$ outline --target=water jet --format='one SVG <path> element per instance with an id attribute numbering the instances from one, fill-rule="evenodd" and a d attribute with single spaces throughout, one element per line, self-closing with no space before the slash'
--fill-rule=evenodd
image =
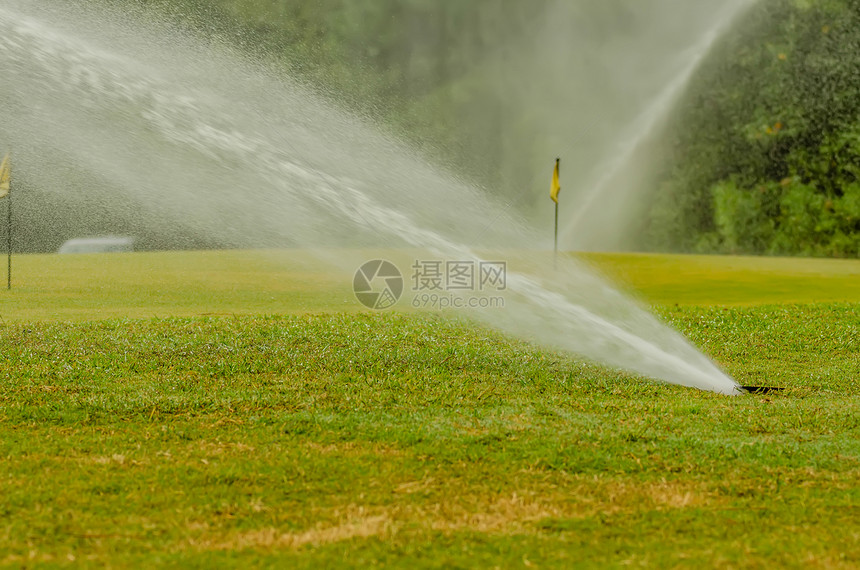
<path id="1" fill-rule="evenodd" d="M 29 187 L 41 189 L 59 203 L 70 194 L 85 195 L 89 207 L 79 215 L 127 216 L 155 232 L 178 228 L 224 247 L 317 247 L 321 258 L 350 272 L 367 260 L 359 248 L 410 248 L 441 259 L 480 263 L 486 260 L 478 251 L 504 251 L 509 265 L 505 308 L 469 313 L 482 322 L 510 334 L 661 381 L 732 395 L 737 394 L 737 384 L 679 333 L 574 258 L 559 259 L 558 270 L 549 273 L 530 266 L 547 241 L 516 214 L 481 189 L 432 164 L 408 146 L 366 122 L 318 99 L 302 85 L 227 47 L 177 33 L 169 24 L 139 21 L 106 9 L 48 0 L 7 0 L 0 8 L 0 76 L 0 124 L 18 152 L 17 172 Z M 56 207 L 43 214 L 58 217 Z"/>

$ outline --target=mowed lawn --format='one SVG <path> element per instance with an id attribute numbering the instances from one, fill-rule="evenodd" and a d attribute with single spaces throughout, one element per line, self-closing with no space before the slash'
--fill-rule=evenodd
<path id="1" fill-rule="evenodd" d="M 0 318 L 7 322 L 38 321 L 83 321 L 116 318 L 137 318 L 250 314 L 292 314 L 353 311 L 361 309 L 352 292 L 352 274 L 363 261 L 378 258 L 391 258 L 405 275 L 408 289 L 410 262 L 433 257 L 419 252 L 306 250 L 225 251 L 66 255 L 23 255 L 13 258 L 13 292 L 0 292 Z M 860 302 L 860 260 L 801 259 L 635 254 L 586 254 L 578 257 L 652 305 L 719 305 L 726 306 L 829 302 Z M 513 259 L 510 271 L 516 271 L 519 263 L 533 265 L 533 256 L 527 252 L 495 252 L 487 258 Z M 348 272 L 334 267 L 345 267 L 344 259 L 355 260 Z M 398 308 L 410 309 L 405 296 Z M 336 265 L 320 260 L 335 259 Z"/>
<path id="2" fill-rule="evenodd" d="M 330 271 L 309 252 L 189 252 L 76 256 L 17 256 L 12 292 L 0 292 L 0 563 L 10 567 L 404 567 L 732 567 L 856 568 L 860 559 L 860 262 L 675 256 L 589 255 L 588 260 L 627 285 L 743 383 L 784 385 L 782 395 L 728 397 L 655 383 L 501 336 L 461 318 L 426 312 L 361 312 L 351 293 L 351 274 Z"/>

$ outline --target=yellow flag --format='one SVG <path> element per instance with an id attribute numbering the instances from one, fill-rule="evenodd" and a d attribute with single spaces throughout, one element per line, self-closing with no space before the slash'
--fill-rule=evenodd
<path id="1" fill-rule="evenodd" d="M 10 189 L 11 167 L 9 154 L 7 153 L 0 165 L 0 200 L 9 194 Z"/>
<path id="2" fill-rule="evenodd" d="M 552 177 L 551 191 L 550 195 L 552 200 L 558 205 L 558 196 L 561 189 L 559 179 L 559 160 L 557 157 Z"/>

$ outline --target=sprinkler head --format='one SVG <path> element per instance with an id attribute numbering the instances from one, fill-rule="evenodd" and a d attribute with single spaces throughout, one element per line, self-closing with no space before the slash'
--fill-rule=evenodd
<path id="1" fill-rule="evenodd" d="M 784 391 L 784 387 L 762 386 L 739 386 L 740 390 L 746 393 L 751 394 L 765 394 L 776 393 Z"/>

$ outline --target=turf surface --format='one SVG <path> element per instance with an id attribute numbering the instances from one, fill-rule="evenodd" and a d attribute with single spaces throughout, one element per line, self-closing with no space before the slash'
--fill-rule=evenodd
<path id="1" fill-rule="evenodd" d="M 354 311 L 361 308 L 352 294 L 352 273 L 334 270 L 317 259 L 331 253 L 300 250 L 227 251 L 68 255 L 17 255 L 13 262 L 13 291 L 0 293 L 0 318 L 9 321 L 57 320 L 74 321 L 106 319 L 245 314 L 291 314 Z M 582 258 L 653 305 L 744 305 L 823 302 L 860 302 L 860 260 L 840 260 L 624 254 L 587 254 Z M 411 260 L 421 255 L 387 251 L 352 251 L 348 259 L 392 258 L 406 274 Z M 527 259 L 529 254 L 507 252 L 504 258 Z M 403 299 L 398 307 L 409 309 L 408 300 Z"/>
<path id="2" fill-rule="evenodd" d="M 19 286 L 3 296 L 0 369 L 0 564 L 11 566 L 150 566 L 155 564 L 189 567 L 657 567 L 852 568 L 860 565 L 860 310 L 853 278 L 858 262 L 825 262 L 813 272 L 803 270 L 808 260 L 774 260 L 783 268 L 756 276 L 755 263 L 713 257 L 714 273 L 706 272 L 707 258 L 696 258 L 697 269 L 668 271 L 684 284 L 667 288 L 667 270 L 677 258 L 596 256 L 606 272 L 620 275 L 743 384 L 776 383 L 788 389 L 781 395 L 733 398 L 647 382 L 431 313 L 359 313 L 339 279 L 320 270 L 311 259 L 279 252 L 28 257 L 19 259 Z M 796 304 L 811 298 L 803 286 L 790 297 L 766 284 L 815 275 L 829 302 Z M 745 274 L 758 284 L 743 294 L 732 275 Z M 732 302 L 722 302 L 720 291 L 737 290 Z"/>

